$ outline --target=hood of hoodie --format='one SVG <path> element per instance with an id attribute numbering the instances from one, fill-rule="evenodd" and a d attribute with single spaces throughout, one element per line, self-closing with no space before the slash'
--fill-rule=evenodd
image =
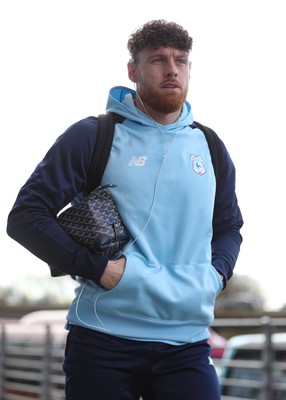
<path id="1" fill-rule="evenodd" d="M 124 117 L 144 125 L 154 127 L 154 121 L 147 115 L 140 110 L 135 106 L 134 101 L 136 95 L 135 91 L 129 88 L 122 86 L 117 86 L 110 89 L 107 102 L 106 111 L 109 112 L 113 112 L 123 116 Z M 191 106 L 186 100 L 183 105 L 181 114 L 178 122 L 178 126 L 181 127 L 187 126 L 193 124 L 193 118 L 192 113 Z M 170 128 L 171 126 L 174 124 L 170 124 Z M 166 125 L 163 126 L 166 128 Z"/>

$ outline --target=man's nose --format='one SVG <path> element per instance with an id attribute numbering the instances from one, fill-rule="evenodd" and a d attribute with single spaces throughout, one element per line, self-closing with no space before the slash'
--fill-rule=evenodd
<path id="1" fill-rule="evenodd" d="M 177 76 L 178 74 L 178 69 L 176 64 L 175 61 L 171 60 L 170 59 L 166 65 L 166 75 L 169 76 Z"/>

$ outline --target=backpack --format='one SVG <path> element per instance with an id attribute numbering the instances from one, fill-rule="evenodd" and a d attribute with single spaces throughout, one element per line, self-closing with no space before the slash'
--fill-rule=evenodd
<path id="1" fill-rule="evenodd" d="M 100 185 L 101 181 L 109 156 L 114 135 L 115 124 L 123 122 L 125 118 L 115 113 L 108 112 L 105 114 L 98 114 L 98 125 L 96 145 L 94 150 L 88 172 L 87 185 L 86 184 L 85 194 L 89 194 L 93 189 Z M 197 122 L 193 122 L 191 126 L 193 128 L 199 128 L 205 135 L 209 148 L 214 169 L 217 185 L 219 184 L 223 168 L 223 156 L 221 144 L 221 141 L 217 134 L 210 128 Z"/>

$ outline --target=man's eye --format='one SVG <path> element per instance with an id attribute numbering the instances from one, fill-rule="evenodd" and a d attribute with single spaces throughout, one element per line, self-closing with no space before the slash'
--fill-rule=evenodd
<path id="1" fill-rule="evenodd" d="M 162 58 L 157 58 L 153 60 L 153 63 L 158 64 L 164 63 L 164 59 Z"/>
<path id="2" fill-rule="evenodd" d="M 180 59 L 176 62 L 181 65 L 186 65 L 187 64 L 187 60 L 183 59 Z"/>

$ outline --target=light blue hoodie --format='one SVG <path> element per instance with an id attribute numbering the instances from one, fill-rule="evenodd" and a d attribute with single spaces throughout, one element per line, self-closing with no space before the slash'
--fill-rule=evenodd
<path id="1" fill-rule="evenodd" d="M 120 114 L 126 118 L 122 124 L 117 124 L 110 157 L 103 178 L 102 184 L 112 183 L 118 186 L 110 191 L 115 200 L 123 221 L 132 236 L 132 241 L 125 247 L 126 266 L 123 277 L 114 289 L 106 290 L 91 280 L 78 279 L 80 284 L 76 291 L 76 297 L 71 305 L 68 316 L 69 323 L 126 338 L 147 341 L 159 341 L 177 345 L 203 340 L 209 338 L 208 327 L 212 321 L 215 299 L 222 289 L 222 283 L 218 273 L 211 263 L 212 222 L 216 185 L 209 149 L 203 133 L 199 130 L 190 127 L 193 121 L 191 106 L 185 101 L 179 121 L 169 125 L 159 125 L 134 106 L 134 91 L 123 87 L 114 87 L 110 92 L 106 110 Z"/>

